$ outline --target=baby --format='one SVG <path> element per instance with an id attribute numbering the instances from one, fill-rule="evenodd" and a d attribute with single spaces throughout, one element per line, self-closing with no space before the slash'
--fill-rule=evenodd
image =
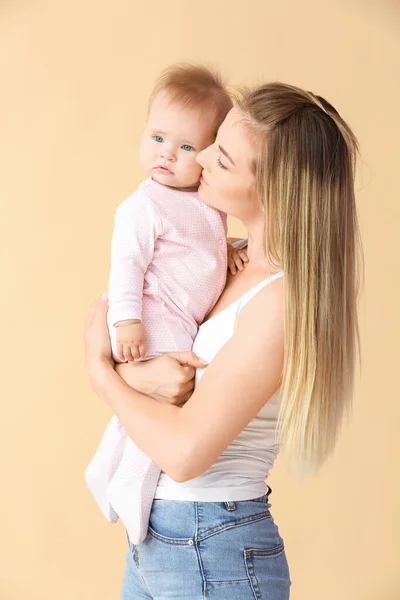
<path id="1" fill-rule="evenodd" d="M 151 359 L 167 352 L 191 350 L 199 326 L 213 307 L 225 286 L 228 262 L 233 273 L 237 264 L 241 268 L 248 258 L 226 242 L 226 215 L 203 203 L 197 193 L 202 169 L 196 161 L 196 154 L 214 142 L 217 130 L 232 106 L 232 102 L 219 77 L 203 67 L 181 65 L 167 69 L 157 82 L 150 100 L 148 116 L 140 149 L 140 164 L 150 177 L 140 184 L 138 189 L 117 208 L 111 250 L 108 323 L 114 358 L 117 362 Z M 120 517 L 128 532 L 131 542 L 137 544 L 146 537 L 150 512 L 160 472 L 159 468 L 128 438 L 122 426 L 114 415 L 108 426 L 98 449 L 86 472 L 87 483 L 108 520 L 113 523 Z"/>

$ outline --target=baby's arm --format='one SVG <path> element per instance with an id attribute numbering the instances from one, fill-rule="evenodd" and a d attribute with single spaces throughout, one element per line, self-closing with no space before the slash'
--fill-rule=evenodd
<path id="1" fill-rule="evenodd" d="M 134 194 L 125 200 L 118 208 L 116 212 L 111 251 L 111 264 L 109 284 L 109 315 L 111 323 L 116 327 L 116 333 L 117 343 L 116 352 L 121 361 L 132 361 L 136 358 L 144 357 L 146 353 L 145 333 L 142 321 L 142 301 L 144 278 L 147 269 L 153 258 L 155 242 L 161 232 L 161 222 L 152 201 L 141 192 Z"/>

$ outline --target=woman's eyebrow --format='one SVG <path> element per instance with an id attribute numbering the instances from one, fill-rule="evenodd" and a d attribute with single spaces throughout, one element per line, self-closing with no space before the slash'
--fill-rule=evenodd
<path id="1" fill-rule="evenodd" d="M 235 166 L 235 164 L 233 160 L 229 154 L 223 147 L 219 145 L 218 147 L 222 154 L 223 154 L 229 159 L 231 163 Z"/>

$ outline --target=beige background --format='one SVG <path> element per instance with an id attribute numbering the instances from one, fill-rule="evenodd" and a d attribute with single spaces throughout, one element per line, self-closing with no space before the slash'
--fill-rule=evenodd
<path id="1" fill-rule="evenodd" d="M 366 289 L 361 308 L 364 362 L 362 378 L 357 383 L 354 418 L 344 433 L 333 458 L 318 477 L 302 485 L 286 476 L 279 461 L 271 477 L 273 512 L 286 542 L 293 582 L 292 600 L 395 600 L 400 598 L 399 547 L 399 395 L 398 391 L 399 303 L 399 4 L 394 0 L 279 1 L 255 0 L 151 1 L 3 0 L 0 4 L 1 79 L 0 110 L 2 337 L 1 351 L 0 600 L 116 600 L 124 565 L 125 542 L 123 528 L 106 524 L 84 485 L 83 473 L 110 413 L 89 389 L 83 362 L 81 326 L 88 304 L 106 288 L 112 216 L 117 204 L 133 190 L 142 176 L 138 168 L 137 153 L 148 94 L 160 68 L 181 59 L 203 60 L 219 66 L 232 85 L 279 78 L 326 96 L 355 129 L 363 152 L 357 185 L 366 262 Z M 237 223 L 231 222 L 231 234 L 245 233 Z"/>

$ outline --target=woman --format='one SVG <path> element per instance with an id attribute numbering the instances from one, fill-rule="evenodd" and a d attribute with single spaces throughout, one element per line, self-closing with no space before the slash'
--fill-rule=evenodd
<path id="1" fill-rule="evenodd" d="M 95 301 L 87 320 L 85 341 L 88 371 L 94 390 L 108 403 L 134 442 L 154 460 L 163 470 L 152 509 L 149 534 L 143 543 L 129 548 L 121 599 L 210 598 L 286 600 L 289 596 L 290 578 L 282 538 L 269 510 L 270 487 L 264 484 L 280 446 L 289 462 L 301 474 L 315 471 L 332 452 L 343 417 L 351 402 L 358 341 L 356 302 L 358 291 L 358 229 L 354 193 L 354 168 L 357 143 L 352 132 L 333 107 L 321 97 L 289 85 L 274 82 L 243 93 L 220 128 L 215 143 L 197 156 L 203 172 L 199 194 L 204 202 L 241 220 L 248 231 L 248 266 L 227 279 L 226 289 L 198 332 L 192 353 L 171 354 L 143 363 L 113 366 L 106 326 L 107 302 Z M 195 392 L 193 388 L 194 367 L 198 367 Z"/>

